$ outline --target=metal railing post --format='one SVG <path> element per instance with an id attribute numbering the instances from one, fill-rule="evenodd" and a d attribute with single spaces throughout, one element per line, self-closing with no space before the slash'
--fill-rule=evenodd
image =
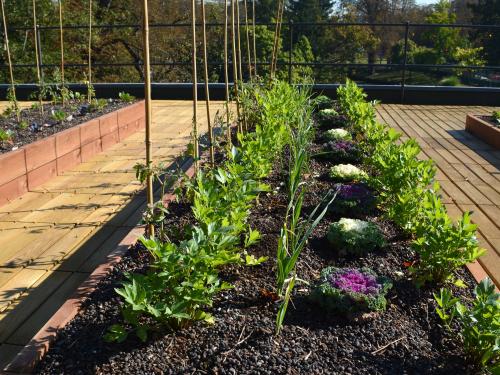
<path id="1" fill-rule="evenodd" d="M 40 26 L 38 25 L 36 25 L 36 30 L 37 46 L 39 58 L 38 62 L 40 71 L 40 74 L 42 82 L 44 82 L 43 62 L 43 57 L 42 53 L 41 40 Z"/>
<path id="2" fill-rule="evenodd" d="M 288 81 L 290 85 L 292 82 L 292 65 L 293 45 L 293 24 L 291 19 L 290 18 L 288 23 L 289 31 L 289 43 L 288 64 Z"/>
<path id="3" fill-rule="evenodd" d="M 405 92 L 406 77 L 407 61 L 408 48 L 409 30 L 410 22 L 408 21 L 407 20 L 405 27 L 405 34 L 404 51 L 403 70 L 402 70 L 401 91 L 401 103 L 404 104 Z"/>

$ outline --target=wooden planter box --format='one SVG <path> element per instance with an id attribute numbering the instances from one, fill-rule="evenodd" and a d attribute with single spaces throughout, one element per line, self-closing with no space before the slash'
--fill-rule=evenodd
<path id="1" fill-rule="evenodd" d="M 115 144 L 120 142 L 137 131 L 145 128 L 145 113 L 144 100 L 76 126 L 22 147 L 17 150 L 6 153 L 0 155 L 0 206 L 7 203 L 77 165 L 90 159 L 94 155 L 106 150 Z"/>
<path id="2" fill-rule="evenodd" d="M 500 149 L 500 127 L 496 127 L 488 121 L 481 116 L 476 115 L 468 114 L 466 118 L 466 130 L 480 139 L 485 142 L 497 149 Z"/>

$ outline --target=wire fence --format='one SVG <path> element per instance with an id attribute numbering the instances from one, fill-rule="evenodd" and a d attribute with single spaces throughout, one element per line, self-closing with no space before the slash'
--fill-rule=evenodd
<path id="1" fill-rule="evenodd" d="M 444 24 L 410 23 L 375 23 L 370 24 L 357 22 L 343 23 L 310 23 L 306 22 L 296 23 L 289 21 L 283 24 L 283 50 L 278 61 L 281 72 L 281 78 L 294 82 L 294 75 L 303 73 L 304 68 L 309 68 L 316 83 L 340 83 L 347 77 L 361 83 L 401 85 L 403 96 L 405 86 L 409 84 L 435 85 L 439 83 L 440 78 L 456 74 L 461 76 L 460 84 L 470 86 L 493 86 L 500 87 L 500 65 L 475 65 L 444 63 L 413 63 L 409 58 L 412 37 L 427 30 L 434 30 L 442 28 L 457 29 L 466 34 L 487 32 L 493 34 L 500 33 L 500 25 Z M 395 39 L 402 44 L 402 59 L 396 62 L 387 60 L 387 45 L 384 59 L 379 51 L 375 53 L 378 61 L 338 61 L 338 59 L 315 59 L 311 61 L 299 61 L 294 58 L 294 47 L 302 30 L 310 30 L 315 28 L 326 28 L 332 30 L 343 28 L 355 28 L 354 32 L 361 30 L 386 30 L 397 35 Z M 95 77 L 112 77 L 112 82 L 141 81 L 142 67 L 140 37 L 136 45 L 128 48 L 136 52 L 133 59 L 118 56 L 110 61 L 100 61 L 98 56 L 91 65 L 96 69 Z M 171 53 L 163 51 L 152 56 L 153 80 L 157 82 L 189 82 L 191 61 L 188 54 L 181 54 L 181 59 L 171 59 Z M 36 34 L 31 27 L 12 27 L 8 33 L 25 33 L 25 43 L 29 32 L 34 34 L 38 40 L 40 58 L 39 63 L 42 74 L 48 77 L 49 73 L 60 66 L 53 52 L 58 46 L 50 45 L 50 39 L 47 35 L 59 31 L 59 26 L 36 26 Z M 215 30 L 220 34 L 213 33 L 214 46 L 221 49 L 210 54 L 209 67 L 214 82 L 221 82 L 223 78 L 222 44 L 219 39 L 224 28 L 224 23 L 206 23 L 207 28 Z M 149 25 L 153 33 L 157 30 L 163 36 L 175 30 L 186 30 L 177 34 L 180 42 L 189 36 L 190 23 L 160 23 Z M 107 33 L 117 31 L 131 35 L 140 36 L 141 24 L 108 24 L 106 25 L 93 25 L 92 29 Z M 26 83 L 34 81 L 29 74 L 30 70 L 36 68 L 36 63 L 23 61 L 14 63 L 13 68 L 25 74 L 16 74 Z M 88 25 L 67 25 L 62 28 L 68 33 L 72 32 L 77 33 L 83 42 Z M 83 58 L 79 61 L 66 61 L 65 68 L 82 73 L 87 64 Z M 258 56 L 257 66 L 262 73 L 271 62 Z M 270 30 L 274 30 L 275 23 L 257 23 L 256 26 L 267 26 Z M 169 75 L 159 68 L 177 69 Z M 122 74 L 124 68 L 133 68 L 133 73 Z M 232 69 L 231 55 L 228 60 L 230 70 Z M 7 66 L 3 64 L 0 69 L 5 71 Z M 170 42 L 170 46 L 175 45 L 175 40 Z M 247 61 L 243 61 L 241 65 L 246 66 Z M 99 68 L 105 73 L 99 75 Z M 52 52 L 47 59 L 47 51 Z"/>

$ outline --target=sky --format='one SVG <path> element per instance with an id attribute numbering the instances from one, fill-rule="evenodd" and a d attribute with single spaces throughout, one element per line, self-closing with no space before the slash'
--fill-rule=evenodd
<path id="1" fill-rule="evenodd" d="M 437 2 L 437 0 L 417 0 L 416 2 L 419 4 L 432 4 Z"/>

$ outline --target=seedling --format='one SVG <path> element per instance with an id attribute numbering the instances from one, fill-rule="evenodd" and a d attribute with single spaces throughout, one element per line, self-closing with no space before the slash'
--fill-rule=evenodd
<path id="1" fill-rule="evenodd" d="M 60 123 L 62 123 L 66 118 L 66 113 L 63 111 L 61 110 L 57 110 L 53 112 L 51 116 L 52 119 Z"/>
<path id="2" fill-rule="evenodd" d="M 124 92 L 120 92 L 119 95 L 120 100 L 124 101 L 122 102 L 130 103 L 134 101 L 135 99 L 135 97 L 128 93 Z"/>

